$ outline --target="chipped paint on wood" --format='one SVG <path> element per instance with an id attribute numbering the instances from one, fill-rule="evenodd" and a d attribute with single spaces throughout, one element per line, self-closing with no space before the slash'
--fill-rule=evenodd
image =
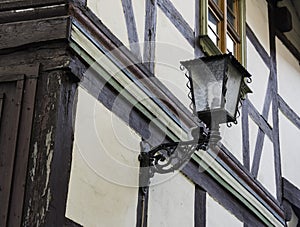
<path id="1" fill-rule="evenodd" d="M 37 160 L 38 146 L 36 141 L 34 144 L 34 147 L 32 155 L 33 165 L 31 170 L 30 171 L 30 175 L 31 181 L 34 181 L 35 173 L 36 168 Z"/>

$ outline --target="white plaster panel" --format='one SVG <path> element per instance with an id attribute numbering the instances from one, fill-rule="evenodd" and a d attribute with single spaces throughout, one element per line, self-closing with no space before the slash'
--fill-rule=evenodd
<path id="1" fill-rule="evenodd" d="M 212 198 L 209 194 L 207 194 L 206 201 L 206 226 L 209 227 L 227 226 L 234 227 L 242 227 L 243 223 L 240 221 L 233 215 L 229 212 Z"/>
<path id="2" fill-rule="evenodd" d="M 254 92 L 248 95 L 249 99 L 258 110 L 261 114 L 262 113 L 265 96 L 268 83 L 269 74 L 269 70 L 255 49 L 251 42 L 247 38 L 247 68 L 248 72 L 252 75 L 252 83 L 248 84 L 252 90 Z"/>
<path id="3" fill-rule="evenodd" d="M 300 116 L 300 107 L 299 102 L 300 92 L 299 88 L 300 82 L 300 67 L 298 62 L 282 43 L 277 38 L 276 42 L 277 48 L 277 60 L 278 84 L 279 94 L 298 116 Z M 300 149 L 300 145 L 297 140 L 300 138 L 300 130 L 293 125 L 284 115 L 280 113 L 280 119 L 279 123 L 280 131 L 280 143 L 282 155 L 282 170 L 283 176 L 290 180 L 294 184 L 300 187 L 300 180 L 296 173 L 300 171 L 299 165 L 297 161 L 300 157 L 299 151 Z"/>
<path id="4" fill-rule="evenodd" d="M 274 151 L 273 144 L 267 136 L 265 136 L 262 153 L 259 168 L 258 174 L 257 178 L 268 191 L 276 198 L 276 187 L 275 174 L 274 155 Z"/>
<path id="5" fill-rule="evenodd" d="M 163 227 L 183 227 L 194 227 L 194 184 L 189 181 L 186 177 L 181 174 L 178 174 L 168 180 L 150 187 L 149 202 L 149 207 L 148 226 Z"/>
<path id="6" fill-rule="evenodd" d="M 300 156 L 299 149 L 300 151 L 300 145 L 299 141 L 300 135 L 300 130 L 293 125 L 281 112 L 279 116 L 280 130 L 280 143 L 281 153 L 282 167 L 282 171 L 283 177 L 287 178 L 287 179 L 299 188 L 300 188 L 300 180 L 299 176 L 300 168 L 299 164 Z"/>
<path id="7" fill-rule="evenodd" d="M 263 0 L 245 0 L 246 4 L 246 21 L 253 31 L 267 52 L 268 54 L 269 52 L 269 35 L 268 18 L 268 14 L 267 1 Z"/>
<path id="8" fill-rule="evenodd" d="M 108 27 L 113 34 L 126 46 L 130 45 L 129 44 L 126 25 L 125 19 L 123 11 L 122 4 L 120 0 L 88 0 L 87 5 L 103 23 L 104 25 Z"/>
<path id="9" fill-rule="evenodd" d="M 193 49 L 187 41 L 163 13 L 159 8 L 157 15 L 158 16 L 157 23 L 157 34 L 155 66 L 155 71 L 156 75 L 161 81 L 184 105 L 188 107 L 192 101 L 188 97 L 189 89 L 185 86 L 188 80 L 180 69 L 180 61 L 188 60 L 194 58 L 194 54 Z"/>
<path id="10" fill-rule="evenodd" d="M 254 153 L 257 137 L 259 127 L 254 123 L 250 116 L 248 117 L 249 121 L 249 144 L 250 160 L 250 170 L 252 167 L 254 155 Z"/>
<path id="11" fill-rule="evenodd" d="M 185 1 L 179 0 L 171 0 L 171 1 L 175 7 L 180 13 L 188 24 L 189 24 L 192 29 L 194 29 L 195 21 L 195 1 L 193 0 L 183 0 Z"/>
<path id="12" fill-rule="evenodd" d="M 116 120 L 111 112 L 106 109 L 103 105 L 99 103 L 83 89 L 79 88 L 79 93 L 77 111 L 75 122 L 75 138 L 70 181 L 69 186 L 66 215 L 71 219 L 85 226 L 91 226 L 104 227 L 108 226 L 117 227 L 121 226 L 128 227 L 134 226 L 136 221 L 136 211 L 138 191 L 137 183 L 138 181 L 138 168 L 139 164 L 137 159 L 139 147 L 139 137 L 133 132 L 121 121 Z"/>
<path id="13" fill-rule="evenodd" d="M 242 141 L 242 126 L 241 117 L 238 118 L 238 123 L 237 125 L 233 124 L 231 125 L 233 126 L 229 127 L 225 124 L 220 125 L 220 130 L 222 139 L 221 141 L 230 152 L 242 163 L 243 163 Z"/>
<path id="14" fill-rule="evenodd" d="M 299 116 L 300 114 L 300 107 L 299 103 L 300 91 L 299 87 L 300 83 L 300 69 L 299 62 L 294 57 L 286 48 L 281 42 L 280 40 L 276 39 L 277 57 L 277 65 L 278 81 L 278 85 L 279 93 L 284 100 Z"/>

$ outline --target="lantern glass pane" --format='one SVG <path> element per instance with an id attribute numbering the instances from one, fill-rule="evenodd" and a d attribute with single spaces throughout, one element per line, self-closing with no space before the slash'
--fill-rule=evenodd
<path id="1" fill-rule="evenodd" d="M 222 102 L 222 89 L 224 69 L 224 65 L 220 66 L 220 61 L 206 63 L 200 60 L 190 68 L 190 71 L 192 80 L 194 97 L 195 101 L 196 112 L 209 111 L 216 109 L 220 109 Z"/>
<path id="2" fill-rule="evenodd" d="M 242 83 L 242 77 L 239 71 L 231 64 L 229 64 L 228 67 L 228 72 L 227 77 L 228 75 L 228 80 L 226 85 L 227 89 L 225 96 L 225 109 L 232 118 L 235 118 L 236 110 L 238 104 L 240 91 L 241 81 Z"/>

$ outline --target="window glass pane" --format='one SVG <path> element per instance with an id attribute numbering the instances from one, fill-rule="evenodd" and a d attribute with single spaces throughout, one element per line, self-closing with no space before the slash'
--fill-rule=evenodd
<path id="1" fill-rule="evenodd" d="M 217 45 L 218 41 L 218 22 L 217 18 L 213 15 L 211 11 L 209 11 L 208 29 L 208 35 L 215 44 Z"/>
<path id="2" fill-rule="evenodd" d="M 227 7 L 233 11 L 234 11 L 234 0 L 227 0 Z"/>
<path id="3" fill-rule="evenodd" d="M 230 24 L 234 27 L 236 26 L 234 26 L 235 24 L 235 17 L 231 10 L 228 9 L 227 12 L 227 19 Z"/>
<path id="4" fill-rule="evenodd" d="M 235 10 L 234 5 L 235 1 L 233 0 L 227 0 L 227 19 L 230 24 L 234 27 L 235 23 Z"/>
<path id="5" fill-rule="evenodd" d="M 232 38 L 227 34 L 226 37 L 226 42 L 227 50 L 228 54 L 230 51 L 234 56 L 235 52 L 235 44 Z"/>

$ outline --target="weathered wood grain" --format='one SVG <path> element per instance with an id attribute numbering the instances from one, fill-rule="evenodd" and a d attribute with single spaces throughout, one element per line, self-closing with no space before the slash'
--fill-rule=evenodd
<path id="1" fill-rule="evenodd" d="M 43 71 L 40 74 L 36 96 L 39 97 L 36 101 L 35 106 L 32 135 L 31 139 L 26 189 L 24 207 L 24 214 L 22 224 L 24 226 L 34 226 L 38 225 L 53 226 L 63 226 L 65 223 L 65 212 L 69 179 L 70 175 L 72 150 L 73 144 L 73 119 L 74 115 L 73 110 L 74 101 L 76 96 L 75 93 L 77 85 L 68 71 L 58 69 L 47 72 Z"/>
<path id="2" fill-rule="evenodd" d="M 245 167 L 245 168 L 249 170 L 250 166 L 250 159 L 249 140 L 249 124 L 248 113 L 248 109 L 247 102 L 243 102 L 242 111 L 242 141 L 243 159 L 243 163 Z"/>
<path id="3" fill-rule="evenodd" d="M 10 23 L 19 21 L 34 20 L 44 18 L 55 17 L 67 15 L 67 5 L 65 4 L 59 4 L 61 5 L 57 5 L 50 7 L 38 7 L 24 10 L 20 10 L 16 11 L 17 10 L 0 11 L 0 24 L 5 23 Z"/>
<path id="4" fill-rule="evenodd" d="M 206 193 L 202 188 L 197 185 L 195 185 L 195 190 L 194 209 L 194 226 L 197 227 L 205 227 L 206 225 Z"/>
<path id="5" fill-rule="evenodd" d="M 55 40 L 62 39 L 67 39 L 69 36 L 69 17 L 67 16 L 65 17 L 59 17 L 48 19 L 42 19 L 30 21 L 17 22 L 13 23 L 1 24 L 0 27 L 0 49 L 4 49 L 16 47 L 24 45 L 38 42 Z"/>
<path id="6" fill-rule="evenodd" d="M 27 165 L 31 132 L 33 115 L 37 78 L 39 71 L 39 65 L 21 65 L 12 67 L 6 66 L 0 68 L 0 74 L 2 73 L 8 75 L 12 73 L 24 73 L 25 75 L 24 88 L 22 102 L 21 106 L 22 106 L 20 117 L 20 123 L 18 129 L 18 139 L 16 149 L 16 153 L 14 163 L 14 167 L 11 187 L 10 204 L 9 209 L 8 226 L 21 226 L 24 192 L 26 181 Z M 13 74 L 9 77 L 13 78 Z"/>
<path id="7" fill-rule="evenodd" d="M 57 4 L 66 3 L 69 1 L 67 0 L 3 0 L 5 1 L 1 1 L 0 7 L 0 11 L 15 9 L 35 7 L 38 6 L 54 5 Z"/>
<path id="8" fill-rule="evenodd" d="M 155 46 L 156 36 L 157 16 L 157 0 L 146 0 L 145 24 L 144 41 L 144 46 L 143 61 L 146 66 L 150 71 L 153 75 L 155 70 L 155 68 L 154 70 L 155 64 L 155 52 L 156 44 Z"/>
<path id="9" fill-rule="evenodd" d="M 15 160 L 18 137 L 19 124 L 22 105 L 23 92 L 24 86 L 24 76 L 19 80 L 7 82 L 1 82 L 1 71 L 0 74 L 0 93 L 4 93 L 7 98 L 4 104 L 3 109 L 4 110 L 1 118 L 0 139 L 0 199 L 1 203 L 0 210 L 0 226 L 7 226 L 8 224 L 10 200 Z"/>

